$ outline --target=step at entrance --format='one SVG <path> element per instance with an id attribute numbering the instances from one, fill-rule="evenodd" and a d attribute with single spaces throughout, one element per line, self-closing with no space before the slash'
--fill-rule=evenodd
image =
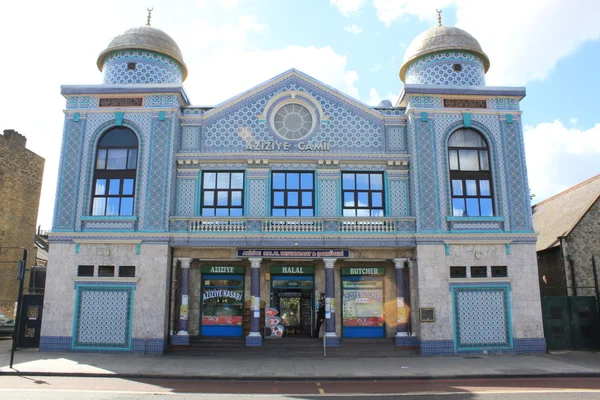
<path id="1" fill-rule="evenodd" d="M 263 339 L 263 346 L 259 347 L 245 346 L 245 338 L 223 338 L 201 337 L 190 337 L 190 346 L 171 346 L 168 351 L 169 354 L 175 354 L 183 356 L 206 357 L 233 357 L 246 358 L 250 357 L 275 358 L 323 357 L 323 343 L 322 339 L 299 337 L 285 337 L 281 339 Z M 393 338 L 361 339 L 347 339 L 341 338 L 339 347 L 326 347 L 327 356 L 338 357 L 404 357 L 417 355 L 417 350 L 401 350 L 397 349 Z"/>

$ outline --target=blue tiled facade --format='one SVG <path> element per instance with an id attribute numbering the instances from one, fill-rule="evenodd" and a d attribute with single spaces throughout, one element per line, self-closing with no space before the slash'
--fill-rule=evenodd
<path id="1" fill-rule="evenodd" d="M 476 52 L 454 49 L 433 52 L 407 61 L 405 85 L 396 105 L 367 106 L 297 70 L 289 70 L 215 107 L 192 106 L 182 85 L 188 71 L 182 61 L 165 49 L 118 49 L 101 58 L 104 84 L 63 86 L 66 108 L 53 231 L 50 238 L 55 251 L 50 253 L 49 285 L 40 349 L 46 351 L 123 351 L 141 354 L 162 354 L 168 345 L 185 346 L 202 331 L 202 324 L 237 325 L 221 332 L 248 331 L 248 314 L 204 315 L 201 271 L 204 266 L 240 267 L 242 301 L 276 302 L 269 271 L 275 266 L 310 267 L 312 287 L 302 294 L 309 305 L 306 335 L 314 326 L 317 297 L 331 298 L 333 326 L 326 336 L 327 346 L 343 346 L 343 326 L 375 327 L 386 337 L 395 337 L 396 347 L 417 347 L 422 355 L 537 353 L 546 349 L 540 325 L 523 317 L 525 308 L 538 309 L 539 300 L 525 290 L 538 276 L 527 272 L 534 259 L 535 237 L 532 229 L 519 102 L 525 95 L 524 88 L 485 87 L 486 61 Z M 448 138 L 460 128 L 474 130 L 487 143 L 493 215 L 455 215 Z M 135 168 L 122 168 L 135 183 L 128 196 L 110 194 L 105 198 L 114 205 L 132 198 L 132 216 L 110 209 L 97 213 L 95 202 L 105 201 L 97 178 L 103 173 L 100 156 L 102 138 L 113 129 L 127 129 L 136 136 Z M 381 277 L 382 292 L 349 296 L 367 301 L 344 304 L 340 289 L 325 278 L 326 255 L 335 250 L 333 279 L 340 280 L 348 267 Z M 307 213 L 274 214 L 277 189 L 274 174 L 306 173 L 313 179 L 305 194 Z M 482 280 L 466 274 L 460 282 L 449 282 L 450 266 L 489 268 Z M 260 283 L 250 278 L 251 257 L 236 256 L 241 248 L 260 255 Z M 211 188 L 208 174 L 223 177 L 242 173 L 239 194 L 223 180 Z M 397 287 L 397 258 L 407 261 L 409 287 Z M 400 306 L 406 303 L 411 310 L 412 333 L 402 332 Z M 361 307 L 375 298 L 383 300 L 377 316 L 362 315 Z M 261 332 L 244 333 L 247 346 L 263 346 Z M 418 308 L 435 308 L 436 320 L 418 321 Z M 299 121 L 308 128 L 296 137 L 288 137 L 278 124 L 294 130 Z M 503 280 L 490 275 L 492 266 L 506 266 L 509 273 Z M 79 266 L 92 266 L 95 272 L 89 279 L 77 276 Z M 277 120 L 281 109 L 300 110 L 286 122 Z M 239 206 L 239 211 L 214 206 L 210 196 L 219 191 L 216 202 Z M 283 257 L 271 255 L 276 251 L 306 251 L 308 255 Z M 135 276 L 119 276 L 120 267 L 134 267 Z M 290 182 L 286 201 L 293 204 L 295 189 Z M 115 267 L 113 276 L 100 274 L 108 267 Z M 362 179 L 378 181 L 366 190 Z M 178 297 L 168 297 L 175 282 Z M 358 176 L 357 187 L 347 179 Z"/>

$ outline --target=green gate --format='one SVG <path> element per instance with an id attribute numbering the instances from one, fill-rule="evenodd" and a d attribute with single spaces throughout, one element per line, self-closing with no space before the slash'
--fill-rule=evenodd
<path id="1" fill-rule="evenodd" d="M 559 350 L 570 349 L 574 350 L 596 348 L 600 348 L 600 323 L 597 310 L 595 297 L 591 296 L 576 296 L 572 297 L 564 296 L 546 296 L 542 298 L 542 305 L 544 329 L 548 350 Z"/>

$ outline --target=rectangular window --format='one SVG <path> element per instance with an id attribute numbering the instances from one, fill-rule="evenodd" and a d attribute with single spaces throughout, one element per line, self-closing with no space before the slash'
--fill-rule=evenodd
<path id="1" fill-rule="evenodd" d="M 121 277 L 135 277 L 135 266 L 120 266 L 119 268 L 119 272 L 118 276 Z"/>
<path id="2" fill-rule="evenodd" d="M 471 274 L 471 278 L 483 278 L 487 277 L 487 267 L 485 266 L 473 266 L 470 268 Z"/>
<path id="3" fill-rule="evenodd" d="M 451 178 L 451 184 L 452 200 L 453 216 L 493 216 L 493 209 L 491 185 L 489 179 L 475 179 L 478 177 L 474 174 L 464 173 L 460 173 L 460 178 L 466 179 L 459 179 Z M 457 178 L 459 174 L 454 174 Z"/>
<path id="4" fill-rule="evenodd" d="M 465 266 L 451 266 L 450 269 L 450 278 L 466 278 L 467 274 L 466 275 L 467 269 Z"/>
<path id="5" fill-rule="evenodd" d="M 383 217 L 385 209 L 383 187 L 383 173 L 342 173 L 343 216 L 352 217 Z"/>
<path id="6" fill-rule="evenodd" d="M 115 267 L 113 266 L 109 266 L 103 265 L 105 266 L 100 265 L 98 269 L 98 276 L 101 277 L 114 277 L 115 273 Z"/>
<path id="7" fill-rule="evenodd" d="M 208 217 L 218 216 L 223 217 L 241 217 L 244 213 L 243 203 L 244 193 L 244 172 L 215 171 L 207 171 L 202 174 L 202 187 L 203 193 L 201 197 L 201 215 Z"/>
<path id="8" fill-rule="evenodd" d="M 492 273 L 492 277 L 507 277 L 507 266 L 492 266 L 491 269 Z"/>
<path id="9" fill-rule="evenodd" d="M 272 172 L 271 216 L 304 217 L 313 217 L 315 213 L 314 208 L 314 174 L 311 172 Z"/>
<path id="10" fill-rule="evenodd" d="M 79 265 L 78 268 L 77 276 L 82 277 L 93 277 L 94 275 L 94 266 L 92 265 Z"/>
<path id="11" fill-rule="evenodd" d="M 96 178 L 94 188 L 94 194 L 92 206 L 92 215 L 97 216 L 129 216 L 133 215 L 133 206 L 135 179 L 131 178 Z"/>

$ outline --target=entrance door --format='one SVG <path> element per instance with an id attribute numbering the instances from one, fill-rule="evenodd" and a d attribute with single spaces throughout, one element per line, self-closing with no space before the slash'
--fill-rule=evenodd
<path id="1" fill-rule="evenodd" d="M 20 324 L 19 337 L 17 342 L 17 346 L 23 348 L 35 348 L 39 347 L 43 300 L 43 295 L 24 295 L 22 299 L 23 303 L 20 319 Z"/>
<path id="2" fill-rule="evenodd" d="M 272 279 L 271 304 L 279 310 L 279 315 L 282 319 L 281 324 L 286 327 L 284 336 L 311 336 L 313 327 L 314 302 L 313 276 L 274 276 Z"/>

